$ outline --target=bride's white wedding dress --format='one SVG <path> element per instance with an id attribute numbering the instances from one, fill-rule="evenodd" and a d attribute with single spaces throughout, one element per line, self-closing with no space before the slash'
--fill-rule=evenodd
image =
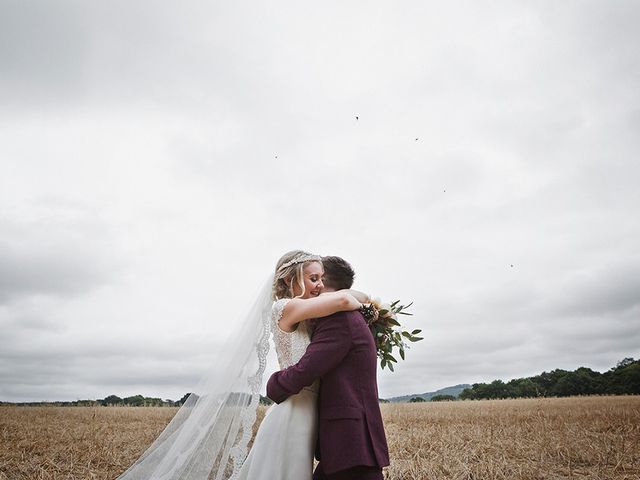
<path id="1" fill-rule="evenodd" d="M 312 480 L 313 458 L 317 433 L 317 404 L 318 380 L 313 384 L 280 404 L 274 404 L 268 410 L 260 426 L 250 452 L 236 478 L 243 480 Z M 290 299 L 281 299 L 274 302 L 271 315 L 271 327 L 280 368 L 284 369 L 298 362 L 305 352 L 310 342 L 310 335 L 305 321 L 300 322 L 296 330 L 290 333 L 280 329 L 279 322 L 282 316 L 284 307 Z"/>

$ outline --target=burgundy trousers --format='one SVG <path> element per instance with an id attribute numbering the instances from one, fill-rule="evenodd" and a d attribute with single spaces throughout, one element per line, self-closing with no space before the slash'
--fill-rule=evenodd
<path id="1" fill-rule="evenodd" d="M 313 475 L 313 480 L 383 480 L 382 468 L 378 467 L 364 466 L 359 466 L 339 471 L 329 475 L 325 474 L 322 469 L 322 463 L 320 462 L 316 468 Z"/>

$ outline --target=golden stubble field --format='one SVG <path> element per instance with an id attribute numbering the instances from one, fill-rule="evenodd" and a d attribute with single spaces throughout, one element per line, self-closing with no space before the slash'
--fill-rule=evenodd
<path id="1" fill-rule="evenodd" d="M 530 399 L 382 405 L 392 464 L 384 472 L 388 480 L 414 479 L 452 480 L 535 479 L 640 479 L 640 396 L 620 396 L 616 397 L 580 397 L 556 399 Z M 163 408 L 0 407 L 0 480 L 114 479 L 136 459 L 170 420 L 177 409 Z"/>

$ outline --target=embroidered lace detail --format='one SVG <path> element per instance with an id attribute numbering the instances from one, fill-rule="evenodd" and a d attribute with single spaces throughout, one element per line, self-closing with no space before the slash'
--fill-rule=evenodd
<path id="1" fill-rule="evenodd" d="M 291 299 L 281 299 L 274 302 L 272 310 L 272 331 L 274 338 L 275 347 L 280 368 L 284 369 L 298 362 L 305 352 L 307 347 L 310 343 L 310 336 L 306 327 L 306 321 L 299 322 L 296 330 L 292 332 L 285 332 L 278 326 L 283 314 L 284 308 Z"/>
<path id="2" fill-rule="evenodd" d="M 233 471 L 229 480 L 236 478 L 242 465 L 246 458 L 248 453 L 248 446 L 252 433 L 252 427 L 256 419 L 256 412 L 260 396 L 259 393 L 266 364 L 269 347 L 269 327 L 271 315 L 268 308 L 264 308 L 261 315 L 260 336 L 255 346 L 258 357 L 258 367 L 255 373 L 247 377 L 247 382 L 250 388 L 250 392 L 246 400 L 247 404 L 240 416 L 241 427 L 239 432 L 240 438 L 230 450 L 229 453 L 233 462 Z M 216 476 L 216 480 L 220 477 Z"/>
<path id="3" fill-rule="evenodd" d="M 311 341 L 306 321 L 300 322 L 296 330 L 292 332 L 285 332 L 279 326 L 279 321 L 281 320 L 285 306 L 292 299 L 280 299 L 274 302 L 272 309 L 272 321 L 271 326 L 278 360 L 280 368 L 284 369 L 297 363 L 305 353 L 307 348 Z M 309 389 L 315 392 L 319 391 L 317 380 Z"/>

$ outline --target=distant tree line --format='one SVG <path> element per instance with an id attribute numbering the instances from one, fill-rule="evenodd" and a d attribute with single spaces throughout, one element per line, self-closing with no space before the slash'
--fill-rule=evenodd
<path id="1" fill-rule="evenodd" d="M 474 383 L 471 388 L 467 388 L 460 393 L 459 399 L 493 399 L 539 397 L 559 397 L 581 395 L 604 394 L 640 394 L 640 359 L 624 358 L 614 367 L 603 373 L 598 372 L 582 366 L 574 371 L 558 369 L 531 377 L 514 379 L 505 383 L 501 380 L 495 380 L 490 383 Z"/>
<path id="2" fill-rule="evenodd" d="M 0 401 L 0 405 L 42 406 L 66 406 L 71 407 L 80 406 L 84 407 L 103 406 L 155 406 L 170 407 L 181 406 L 186 400 L 191 393 L 186 393 L 180 400 L 176 401 L 168 399 L 164 400 L 154 397 L 147 397 L 140 395 L 131 396 L 122 398 L 116 395 L 109 395 L 103 399 L 93 400 L 60 401 L 46 402 L 24 402 L 16 403 Z"/>
<path id="3" fill-rule="evenodd" d="M 186 393 L 180 400 L 176 401 L 154 397 L 146 397 L 142 395 L 136 395 L 122 398 L 116 395 L 109 395 L 103 399 L 93 400 L 60 401 L 46 402 L 24 402 L 16 403 L 0 401 L 0 405 L 42 406 L 81 406 L 86 407 L 109 406 L 123 406 L 144 407 L 148 406 L 173 407 L 179 407 L 183 405 L 192 393 Z M 236 403 L 248 402 L 251 398 L 247 393 L 229 395 L 228 401 Z M 259 402 L 262 405 L 271 405 L 273 402 L 268 398 L 260 395 Z"/>
<path id="4" fill-rule="evenodd" d="M 455 396 L 447 394 L 440 394 L 432 396 L 428 400 L 420 396 L 412 397 L 409 401 L 409 403 L 418 403 L 427 402 L 452 401 L 457 400 Z"/>
<path id="5" fill-rule="evenodd" d="M 110 395 L 101 400 L 97 400 L 98 403 L 103 406 L 132 406 L 136 407 L 143 406 L 159 406 L 163 407 L 167 406 L 170 407 L 181 406 L 186 400 L 191 393 L 186 393 L 180 400 L 176 401 L 169 399 L 163 399 L 155 397 L 146 397 L 142 395 L 138 395 L 122 398 L 116 395 Z"/>
<path id="6" fill-rule="evenodd" d="M 430 400 L 431 402 L 446 401 L 452 401 L 456 400 L 456 397 L 452 395 L 444 394 L 440 394 L 438 395 L 434 395 Z"/>

